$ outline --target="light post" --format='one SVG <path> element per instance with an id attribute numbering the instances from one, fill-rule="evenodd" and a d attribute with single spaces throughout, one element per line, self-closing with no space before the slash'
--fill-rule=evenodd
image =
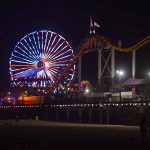
<path id="1" fill-rule="evenodd" d="M 116 73 L 118 75 L 119 81 L 119 99 L 121 102 L 121 76 L 125 75 L 124 74 L 124 71 L 120 70 L 117 70 Z"/>
<path id="2" fill-rule="evenodd" d="M 86 95 L 87 94 L 89 93 L 89 89 L 87 87 L 85 90 Z"/>
<path id="3" fill-rule="evenodd" d="M 148 73 L 148 80 L 147 80 L 149 85 L 150 85 L 150 70 Z M 148 95 L 148 100 L 150 100 L 150 94 L 149 94 Z M 148 93 L 149 93 L 149 90 L 149 86 L 148 87 Z"/>

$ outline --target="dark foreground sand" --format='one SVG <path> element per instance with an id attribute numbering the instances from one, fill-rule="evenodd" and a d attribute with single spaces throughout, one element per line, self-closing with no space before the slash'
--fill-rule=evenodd
<path id="1" fill-rule="evenodd" d="M 9 121 L 4 121 L 0 120 L 0 149 L 5 150 L 3 149 L 16 150 L 108 150 L 116 149 L 114 150 L 120 150 L 129 149 L 127 150 L 150 149 L 150 139 L 148 136 L 144 142 L 140 139 L 139 132 L 139 126 L 104 125 L 77 124 L 67 123 L 61 123 L 55 122 L 41 121 L 21 120 L 17 122 L 13 120 Z"/>

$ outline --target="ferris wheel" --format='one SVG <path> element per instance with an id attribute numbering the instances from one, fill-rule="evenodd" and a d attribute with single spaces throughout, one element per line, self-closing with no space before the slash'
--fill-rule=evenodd
<path id="1" fill-rule="evenodd" d="M 11 84 L 14 86 L 23 86 L 25 85 L 33 87 L 48 87 L 52 86 L 55 82 L 59 75 L 61 75 L 61 74 L 74 58 L 74 55 L 73 50 L 69 43 L 60 35 L 57 33 L 50 31 L 44 30 L 40 30 L 42 31 L 36 31 L 24 36 L 16 45 L 11 55 L 10 60 L 10 68 Z M 75 71 L 75 66 L 74 64 L 68 72 L 65 78 L 60 82 L 59 87 L 60 88 L 64 88 L 64 86 L 69 86 L 72 81 L 74 77 Z"/>

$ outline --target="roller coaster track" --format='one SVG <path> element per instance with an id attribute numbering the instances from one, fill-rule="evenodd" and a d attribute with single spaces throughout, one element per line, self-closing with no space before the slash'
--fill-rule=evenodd
<path id="1" fill-rule="evenodd" d="M 51 93 L 54 89 L 57 85 L 58 87 L 59 82 L 63 77 L 64 79 L 64 77 L 71 68 L 74 63 L 76 62 L 79 57 L 79 56 L 83 55 L 86 50 L 87 49 L 93 44 L 91 43 L 95 43 L 96 42 L 103 47 L 107 47 L 111 49 L 112 48 L 117 51 L 124 52 L 131 52 L 135 50 L 137 50 L 144 46 L 146 44 L 150 42 L 150 35 L 146 37 L 142 40 L 136 44 L 130 47 L 126 48 L 119 47 L 113 44 L 112 43 L 110 40 L 105 37 L 101 37 L 95 34 L 91 34 L 91 35 L 85 37 L 83 40 L 80 44 L 78 48 L 77 47 L 78 52 L 74 57 L 74 58 L 71 62 L 62 73 L 61 75 L 57 77 L 57 78 L 53 84 L 48 91 L 48 93 Z"/>
<path id="2" fill-rule="evenodd" d="M 131 52 L 135 50 L 137 50 L 144 46 L 145 45 L 150 42 L 150 35 L 146 37 L 142 40 L 134 45 L 132 45 L 132 46 L 127 48 L 123 48 L 116 46 L 110 42 L 107 38 L 103 37 L 100 37 L 100 41 L 101 39 L 104 43 L 109 44 L 107 45 L 111 48 L 113 48 L 117 51 L 124 52 Z"/>

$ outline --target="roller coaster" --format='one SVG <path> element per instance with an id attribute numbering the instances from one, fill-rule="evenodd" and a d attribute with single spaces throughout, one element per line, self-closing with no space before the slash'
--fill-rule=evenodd
<path id="1" fill-rule="evenodd" d="M 134 52 L 139 49 L 145 45 L 150 42 L 150 35 L 146 37 L 142 40 L 134 45 L 133 45 L 130 47 L 125 48 L 118 46 L 114 44 L 108 39 L 106 37 L 95 35 L 97 34 L 92 33 L 92 34 L 87 35 L 82 41 L 76 50 L 78 51 L 75 55 L 73 59 L 70 63 L 66 68 L 65 70 L 61 75 L 57 76 L 57 78 L 51 87 L 49 88 L 48 93 L 54 92 L 53 91 L 54 89 L 65 76 L 66 74 L 70 69 L 72 65 L 76 63 L 79 57 L 83 56 L 86 52 L 86 51 L 92 47 L 96 47 L 94 48 L 102 50 L 106 49 L 110 49 L 112 55 L 113 51 L 126 52 L 124 53 L 130 52 Z M 112 78 L 114 77 L 114 65 L 112 65 L 113 68 L 111 69 L 113 72 L 111 75 L 111 79 Z M 135 67 L 134 69 L 132 68 L 134 71 L 132 75 L 133 77 L 135 74 Z M 133 60 L 133 66 L 135 66 L 135 60 Z M 107 63 L 106 65 L 105 63 L 105 69 L 106 67 Z M 101 80 L 101 77 L 100 78 Z"/>

